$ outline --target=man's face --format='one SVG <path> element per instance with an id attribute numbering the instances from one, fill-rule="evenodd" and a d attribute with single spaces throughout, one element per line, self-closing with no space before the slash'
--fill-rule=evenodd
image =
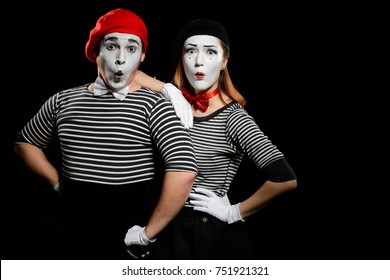
<path id="1" fill-rule="evenodd" d="M 194 88 L 196 93 L 207 91 L 218 82 L 220 72 L 225 66 L 227 61 L 223 55 L 223 50 L 220 41 L 217 37 L 205 35 L 196 35 L 188 38 L 184 43 L 183 66 L 185 74 L 189 82 Z"/>
<path id="2" fill-rule="evenodd" d="M 115 33 L 109 33 L 102 38 L 100 45 L 100 50 L 97 59 L 99 74 L 110 89 L 117 91 L 125 87 L 130 83 L 135 72 L 138 68 L 140 64 L 144 59 L 145 55 L 142 51 L 142 43 L 139 37 L 133 34 Z"/>

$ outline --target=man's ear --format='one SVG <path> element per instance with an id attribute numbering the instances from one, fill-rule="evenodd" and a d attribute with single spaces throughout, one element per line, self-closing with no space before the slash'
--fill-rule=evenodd
<path id="1" fill-rule="evenodd" d="M 144 51 L 141 55 L 141 60 L 139 61 L 143 62 L 145 58 L 146 53 Z"/>
<path id="2" fill-rule="evenodd" d="M 99 56 L 103 41 L 104 40 L 100 39 L 95 46 L 94 50 L 94 54 L 93 52 L 95 58 L 96 60 L 98 56 Z"/>

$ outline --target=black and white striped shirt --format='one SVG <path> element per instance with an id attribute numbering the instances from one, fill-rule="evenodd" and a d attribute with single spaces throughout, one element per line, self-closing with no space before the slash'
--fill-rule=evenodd
<path id="1" fill-rule="evenodd" d="M 58 135 L 62 153 L 62 172 L 65 177 L 75 180 L 112 185 L 120 185 L 139 182 L 153 179 L 155 174 L 155 149 L 160 152 L 166 171 L 184 171 L 196 173 L 197 169 L 193 147 L 189 134 L 181 124 L 171 104 L 160 95 L 145 88 L 129 93 L 124 100 L 120 101 L 109 94 L 97 97 L 87 90 L 88 84 L 58 92 L 46 101 L 39 111 L 23 128 L 17 138 L 16 142 L 27 142 L 43 149 L 55 140 Z"/>
<path id="2" fill-rule="evenodd" d="M 256 165 L 257 169 L 261 170 L 269 164 L 277 160 L 284 158 L 284 156 L 260 129 L 253 119 L 239 103 L 230 103 L 207 117 L 194 117 L 194 125 L 190 132 L 195 151 L 198 169 L 198 174 L 192 187 L 199 187 L 209 189 L 222 196 L 228 191 L 233 179 L 237 172 L 244 155 L 247 154 L 250 160 Z M 186 206 L 189 206 L 188 201 Z"/>

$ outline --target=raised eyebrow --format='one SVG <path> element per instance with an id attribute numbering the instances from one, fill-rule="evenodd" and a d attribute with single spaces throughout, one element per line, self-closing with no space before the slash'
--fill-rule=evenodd
<path id="1" fill-rule="evenodd" d="M 198 48 L 199 44 L 189 43 L 185 45 L 183 49 L 184 50 L 186 51 L 192 48 Z M 216 52 L 218 52 L 218 46 L 216 45 L 203 45 L 202 47 L 209 50 L 211 49 Z"/>
<path id="2" fill-rule="evenodd" d="M 129 39 L 127 40 L 131 43 L 134 43 L 138 45 L 139 45 L 139 42 L 137 40 L 133 39 Z"/>
<path id="3" fill-rule="evenodd" d="M 198 46 L 197 44 L 189 43 L 185 45 L 185 48 L 192 47 L 198 47 Z M 204 48 L 213 48 L 217 49 L 219 48 L 215 45 L 203 45 Z"/>
<path id="4" fill-rule="evenodd" d="M 106 42 L 107 41 L 118 41 L 118 38 L 116 37 L 108 37 L 107 38 L 106 37 L 104 41 Z"/>
<path id="5" fill-rule="evenodd" d="M 204 47 L 211 48 L 219 48 L 215 45 L 204 45 Z"/>
<path id="6" fill-rule="evenodd" d="M 113 41 L 117 42 L 119 39 L 118 37 L 112 36 L 113 37 L 108 37 L 104 40 L 105 42 L 108 41 Z M 128 39 L 128 42 L 133 43 L 137 43 L 135 44 L 139 45 L 139 42 L 137 40 L 133 39 L 129 38 L 131 39 Z"/>
<path id="7" fill-rule="evenodd" d="M 186 49 L 188 46 L 194 47 L 197 47 L 197 44 L 196 44 L 189 43 L 185 45 Z"/>

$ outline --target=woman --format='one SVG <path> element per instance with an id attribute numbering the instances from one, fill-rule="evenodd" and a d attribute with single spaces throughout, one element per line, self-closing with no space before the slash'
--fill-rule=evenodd
<path id="1" fill-rule="evenodd" d="M 178 61 L 172 84 L 179 88 L 192 106 L 193 126 L 189 131 L 194 145 L 198 169 L 198 173 L 185 206 L 163 234 L 159 237 L 154 249 L 154 258 L 166 259 L 253 259 L 255 256 L 244 226 L 247 218 L 260 210 L 277 197 L 297 187 L 296 175 L 281 152 L 276 148 L 243 107 L 246 100 L 234 86 L 227 68 L 230 51 L 229 39 L 225 29 L 220 23 L 206 19 L 197 19 L 184 26 L 178 34 L 177 41 Z M 259 189 L 246 199 L 232 206 L 227 195 L 233 179 L 245 154 L 246 154 L 266 180 L 259 183 Z M 136 81 L 157 91 L 161 90 L 165 84 L 141 72 L 137 72 Z"/>

